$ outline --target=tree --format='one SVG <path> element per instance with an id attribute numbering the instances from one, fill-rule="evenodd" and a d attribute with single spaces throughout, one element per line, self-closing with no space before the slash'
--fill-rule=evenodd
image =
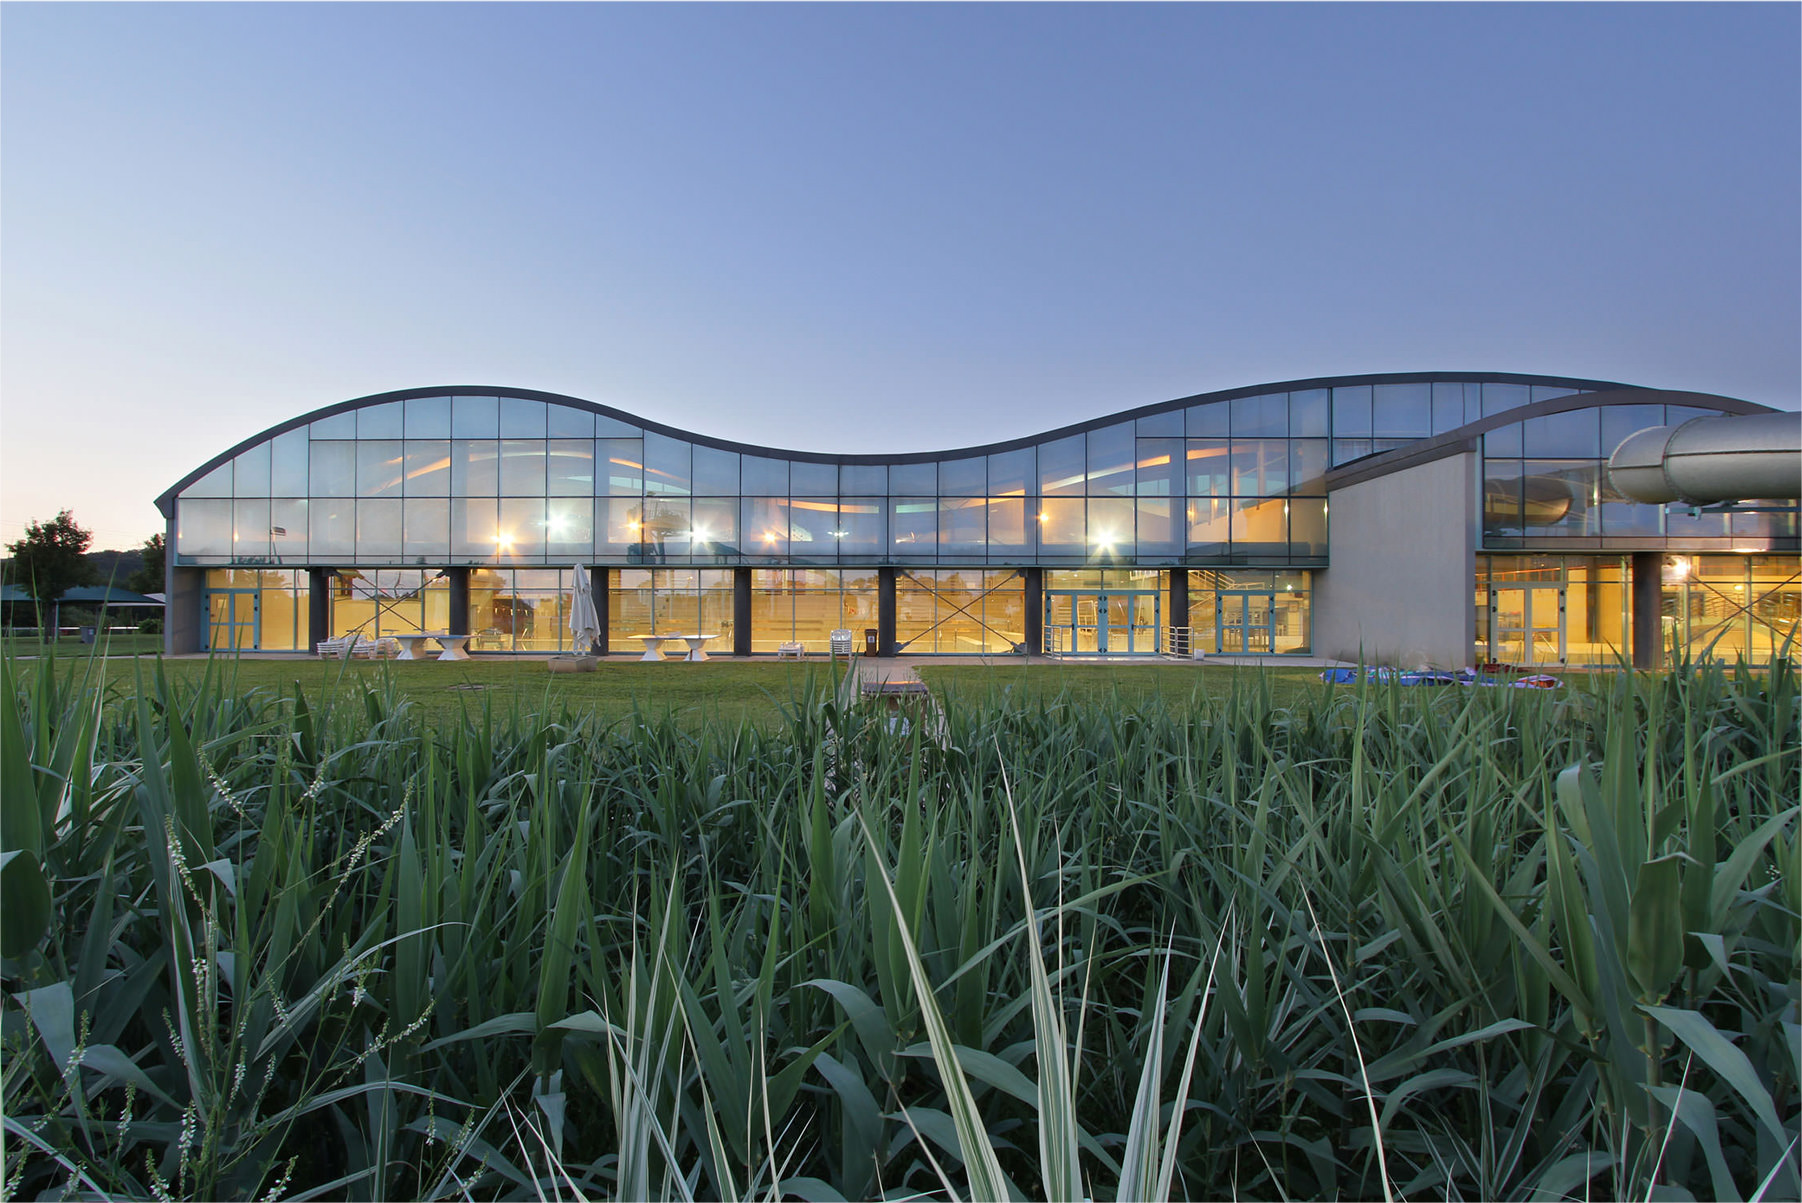
<path id="1" fill-rule="evenodd" d="M 142 560 L 141 567 L 127 578 L 124 586 L 132 591 L 145 594 L 164 591 L 165 582 L 165 554 L 164 535 L 156 532 L 147 539 L 141 549 Z"/>
<path id="2" fill-rule="evenodd" d="M 95 573 L 84 557 L 93 535 L 76 523 L 70 511 L 64 510 L 48 522 L 31 521 L 21 539 L 6 545 L 11 555 L 10 574 L 13 582 L 26 591 L 36 602 L 41 626 L 45 610 L 70 588 L 95 582 Z"/>

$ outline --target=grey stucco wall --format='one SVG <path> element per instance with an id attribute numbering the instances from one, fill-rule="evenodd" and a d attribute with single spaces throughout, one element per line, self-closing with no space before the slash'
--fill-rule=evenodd
<path id="1" fill-rule="evenodd" d="M 1330 496 L 1330 568 L 1315 576 L 1313 649 L 1317 655 L 1408 667 L 1455 668 L 1473 663 L 1475 635 L 1474 576 L 1477 535 L 1478 457 L 1464 452 L 1336 490 Z"/>
<path id="2" fill-rule="evenodd" d="M 202 609 L 205 569 L 178 567 L 171 563 L 165 569 L 164 644 L 165 654 L 184 654 L 200 651 L 203 619 Z"/>

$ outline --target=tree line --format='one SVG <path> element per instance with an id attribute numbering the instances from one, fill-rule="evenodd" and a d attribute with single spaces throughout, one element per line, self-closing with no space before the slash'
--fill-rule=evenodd
<path id="1" fill-rule="evenodd" d="M 90 553 L 92 533 L 77 522 L 67 508 L 48 521 L 31 520 L 21 538 L 6 545 L 8 558 L 0 563 L 4 582 L 25 590 L 41 613 L 72 587 L 111 583 L 140 594 L 163 590 L 165 554 L 164 535 L 154 533 L 140 548 L 128 551 L 103 550 Z"/>

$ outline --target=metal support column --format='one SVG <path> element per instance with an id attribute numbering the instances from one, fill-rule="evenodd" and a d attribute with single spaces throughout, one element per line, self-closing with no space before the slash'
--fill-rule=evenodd
<path id="1" fill-rule="evenodd" d="M 588 570 L 590 575 L 590 585 L 597 616 L 599 652 L 604 655 L 611 649 L 610 612 L 612 570 L 604 567 L 592 567 Z"/>
<path id="2" fill-rule="evenodd" d="M 732 655 L 739 657 L 749 657 L 752 653 L 752 570 L 747 567 L 733 568 L 733 624 Z"/>
<path id="3" fill-rule="evenodd" d="M 880 567 L 878 571 L 878 639 L 881 655 L 885 657 L 892 657 L 897 654 L 896 629 L 896 593 L 897 571 L 894 567 Z"/>
<path id="4" fill-rule="evenodd" d="M 1173 568 L 1168 571 L 1169 587 L 1169 613 L 1164 616 L 1165 629 L 1175 627 L 1189 628 L 1189 571 L 1184 568 Z M 1192 640 L 1194 634 L 1190 631 L 1190 647 L 1183 649 L 1160 647 L 1161 652 L 1172 653 L 1182 650 L 1193 653 Z"/>
<path id="5" fill-rule="evenodd" d="M 1042 654 L 1044 629 L 1043 614 L 1044 591 L 1043 584 L 1043 569 L 1034 567 L 1021 570 L 1024 581 L 1024 642 L 1028 656 Z"/>
<path id="6" fill-rule="evenodd" d="M 1632 640 L 1632 662 L 1636 669 L 1657 669 L 1662 661 L 1662 588 L 1663 554 L 1658 552 L 1638 552 L 1631 555 L 1630 604 Z"/>
<path id="7" fill-rule="evenodd" d="M 333 570 L 324 568 L 310 568 L 308 572 L 309 598 L 308 611 L 308 652 L 317 652 L 319 643 L 330 637 L 330 616 L 331 602 L 330 587 Z"/>
<path id="8" fill-rule="evenodd" d="M 448 608 L 450 633 L 454 634 L 473 635 L 470 626 L 471 619 L 469 600 L 470 568 L 448 568 L 446 572 L 449 588 Z"/>

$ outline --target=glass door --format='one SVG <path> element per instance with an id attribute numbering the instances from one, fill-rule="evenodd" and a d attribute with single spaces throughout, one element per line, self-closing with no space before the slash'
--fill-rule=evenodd
<path id="1" fill-rule="evenodd" d="M 1217 651 L 1230 654 L 1270 654 L 1274 649 L 1274 620 L 1276 609 L 1274 592 L 1222 592 L 1217 595 L 1219 610 L 1216 627 Z"/>
<path id="2" fill-rule="evenodd" d="M 210 590 L 206 592 L 207 632 L 205 650 L 232 650 L 255 649 L 257 645 L 259 594 L 257 590 Z"/>
<path id="3" fill-rule="evenodd" d="M 1548 586 L 1499 586 L 1493 589 L 1491 607 L 1491 656 L 1496 662 L 1526 666 L 1552 666 L 1564 663 L 1566 656 L 1564 622 L 1565 596 L 1562 587 Z"/>
<path id="4" fill-rule="evenodd" d="M 1060 651 L 1072 654 L 1097 655 L 1152 655 L 1157 654 L 1160 598 L 1155 591 L 1102 591 L 1088 592 L 1047 592 L 1046 599 L 1047 650 L 1055 643 Z"/>

